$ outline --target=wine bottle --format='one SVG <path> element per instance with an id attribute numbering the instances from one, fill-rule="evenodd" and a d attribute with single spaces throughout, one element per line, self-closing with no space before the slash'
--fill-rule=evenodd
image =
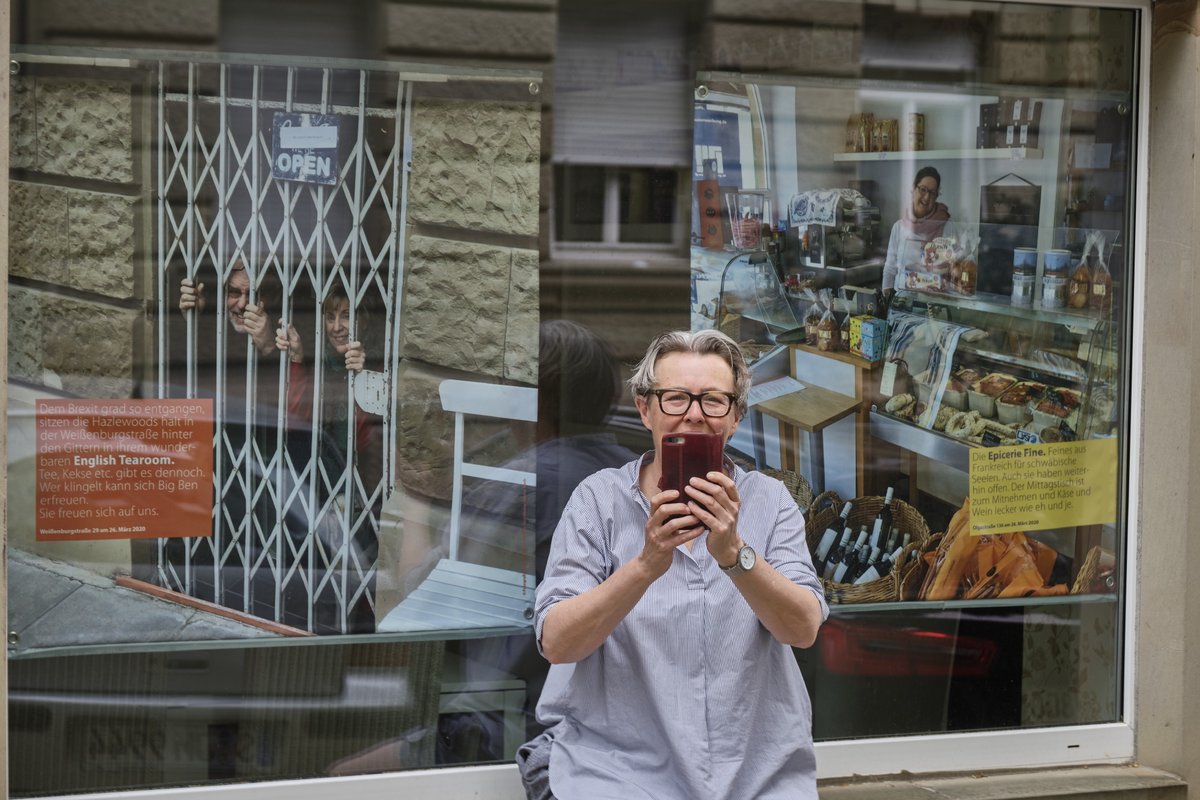
<path id="1" fill-rule="evenodd" d="M 900 531 L 897 530 L 894 524 L 889 532 L 888 530 L 887 543 L 883 548 L 883 552 L 889 553 L 896 549 L 896 540 L 900 538 Z"/>
<path id="2" fill-rule="evenodd" d="M 846 501 L 838 519 L 830 523 L 823 535 L 814 554 L 818 571 L 822 570 L 830 550 L 837 539 L 839 532 L 849 528 L 846 524 L 851 508 L 851 501 Z"/>
<path id="3" fill-rule="evenodd" d="M 880 558 L 880 549 L 877 545 L 871 548 L 869 554 L 857 564 L 853 570 L 848 574 L 845 582 L 853 584 L 858 582 L 858 579 L 865 573 L 875 568 Z"/>
<path id="4" fill-rule="evenodd" d="M 863 571 L 861 575 L 853 582 L 856 584 L 863 584 L 887 576 L 894 567 L 896 559 L 899 558 L 903 548 L 897 548 L 894 552 L 885 555 L 876 562 Z"/>
<path id="5" fill-rule="evenodd" d="M 876 521 L 881 521 L 881 529 L 884 531 L 889 531 L 893 523 L 893 514 L 891 506 L 894 490 L 892 486 L 886 489 L 883 505 L 876 517 Z"/>
<path id="6" fill-rule="evenodd" d="M 857 553 L 853 549 L 850 554 L 840 563 L 837 566 L 833 574 L 832 579 L 833 583 L 843 583 L 852 566 L 857 560 Z"/>
<path id="7" fill-rule="evenodd" d="M 828 559 L 824 561 L 820 569 L 820 574 L 824 580 L 830 580 L 837 566 L 846 555 L 847 551 L 850 546 L 850 538 L 852 535 L 852 529 L 847 526 L 840 541 L 829 555 Z"/>
<path id="8" fill-rule="evenodd" d="M 833 582 L 838 583 L 843 583 L 848 572 L 858 563 L 860 558 L 865 557 L 858 555 L 867 542 L 868 535 L 865 524 L 861 530 L 858 538 L 852 548 L 835 568 L 832 578 Z"/>
<path id="9" fill-rule="evenodd" d="M 883 528 L 883 522 L 882 518 L 877 516 L 873 524 L 873 529 L 869 541 L 870 547 L 881 547 L 887 543 L 880 540 L 881 539 Z"/>

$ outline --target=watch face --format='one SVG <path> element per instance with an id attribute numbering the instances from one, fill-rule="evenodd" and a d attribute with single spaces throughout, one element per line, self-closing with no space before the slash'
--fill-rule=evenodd
<path id="1" fill-rule="evenodd" d="M 754 565 L 756 557 L 754 550 L 748 546 L 743 548 L 739 551 L 738 562 L 743 570 L 750 570 Z"/>

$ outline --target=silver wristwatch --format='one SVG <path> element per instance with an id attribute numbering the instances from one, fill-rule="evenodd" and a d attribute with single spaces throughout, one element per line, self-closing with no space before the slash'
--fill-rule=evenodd
<path id="1" fill-rule="evenodd" d="M 743 545 L 738 552 L 736 561 L 731 565 L 720 569 L 727 575 L 731 577 L 735 577 L 751 570 L 754 566 L 757 558 L 755 550 L 750 545 Z"/>

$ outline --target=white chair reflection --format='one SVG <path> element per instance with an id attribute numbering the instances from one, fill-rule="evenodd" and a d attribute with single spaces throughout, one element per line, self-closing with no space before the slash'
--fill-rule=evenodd
<path id="1" fill-rule="evenodd" d="M 534 488 L 537 474 L 464 461 L 464 417 L 477 416 L 528 422 L 537 421 L 537 389 L 447 379 L 438 388 L 443 408 L 454 414 L 453 476 L 447 557 L 440 560 L 426 579 L 378 623 L 377 630 L 383 633 L 445 631 L 447 639 L 519 633 L 531 626 L 535 580 L 531 572 L 522 572 L 459 561 L 464 478 L 497 481 Z"/>

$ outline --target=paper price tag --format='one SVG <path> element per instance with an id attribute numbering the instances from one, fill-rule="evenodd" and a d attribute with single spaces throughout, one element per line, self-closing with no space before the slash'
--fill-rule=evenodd
<path id="1" fill-rule="evenodd" d="M 894 394 L 894 386 L 897 369 L 897 363 L 893 361 L 889 361 L 884 365 L 881 376 L 880 387 L 880 393 L 885 396 L 890 397 Z"/>
<path id="2" fill-rule="evenodd" d="M 1016 432 L 1016 437 L 1018 442 L 1032 444 L 1036 444 L 1040 442 L 1040 437 L 1035 433 L 1027 431 L 1023 429 L 1018 429 Z"/>

